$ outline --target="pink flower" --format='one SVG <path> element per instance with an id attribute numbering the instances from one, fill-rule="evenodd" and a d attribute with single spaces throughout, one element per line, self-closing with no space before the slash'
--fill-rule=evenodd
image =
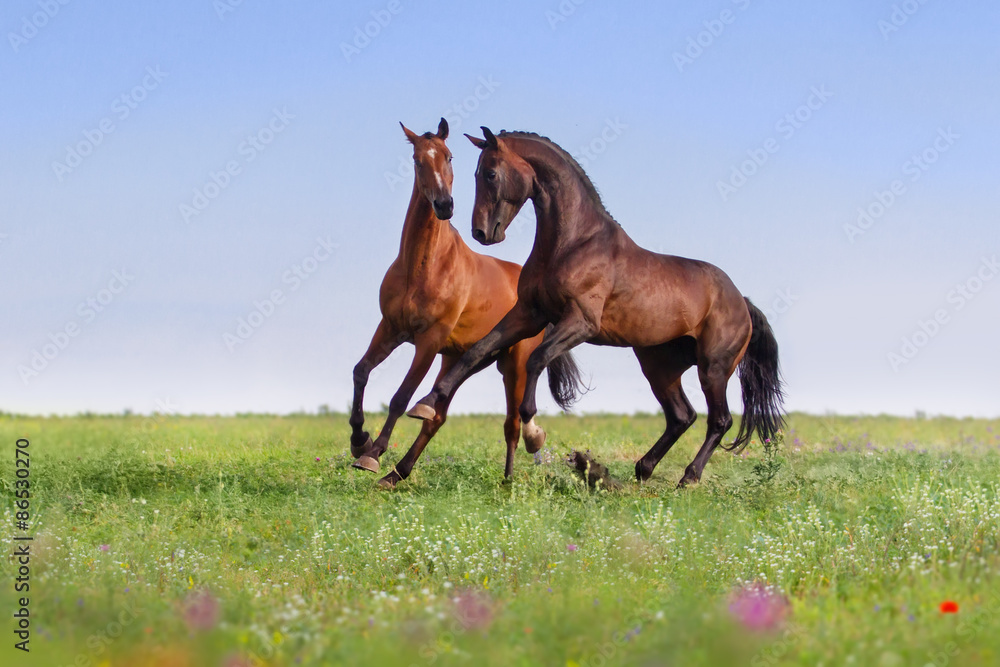
<path id="1" fill-rule="evenodd" d="M 475 591 L 465 591 L 457 595 L 454 601 L 454 615 L 465 630 L 485 630 L 493 623 L 493 603 L 487 594 Z"/>
<path id="2" fill-rule="evenodd" d="M 790 604 L 784 596 L 766 589 L 763 585 L 756 584 L 735 591 L 730 600 L 729 611 L 744 627 L 752 631 L 764 631 L 776 629 L 782 625 L 789 611 Z"/>
<path id="3" fill-rule="evenodd" d="M 220 614 L 220 606 L 218 601 L 209 591 L 198 591 L 190 594 L 185 601 L 183 613 L 185 622 L 191 630 L 203 631 L 212 629 L 218 622 Z"/>
<path id="4" fill-rule="evenodd" d="M 110 545 L 106 544 L 103 544 L 99 546 L 100 551 L 104 552 L 108 552 L 110 549 Z"/>
<path id="5" fill-rule="evenodd" d="M 569 552 L 573 552 L 577 550 L 578 546 L 575 544 L 569 543 L 571 544 L 567 544 L 567 547 L 566 547 Z"/>

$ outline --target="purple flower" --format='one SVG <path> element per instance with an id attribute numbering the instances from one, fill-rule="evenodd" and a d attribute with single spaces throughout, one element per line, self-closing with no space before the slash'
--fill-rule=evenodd
<path id="1" fill-rule="evenodd" d="M 220 614 L 220 607 L 219 602 L 209 591 L 198 591 L 190 594 L 186 599 L 183 613 L 185 622 L 191 630 L 203 631 L 212 629 L 218 622 Z"/>
<path id="2" fill-rule="evenodd" d="M 492 623 L 494 614 L 492 601 L 487 594 L 476 591 L 464 591 L 457 596 L 454 601 L 454 609 L 453 613 L 464 629 L 469 630 L 486 630 Z"/>
<path id="3" fill-rule="evenodd" d="M 729 611 L 745 628 L 756 632 L 776 629 L 782 625 L 789 611 L 790 604 L 784 596 L 768 590 L 760 583 L 737 590 L 731 597 Z"/>
<path id="4" fill-rule="evenodd" d="M 576 551 L 579 547 L 575 544 L 570 543 L 572 544 L 567 544 L 567 551 L 572 552 Z"/>
<path id="5" fill-rule="evenodd" d="M 100 551 L 104 552 L 108 552 L 110 549 L 110 545 L 106 544 L 103 544 L 99 546 Z"/>

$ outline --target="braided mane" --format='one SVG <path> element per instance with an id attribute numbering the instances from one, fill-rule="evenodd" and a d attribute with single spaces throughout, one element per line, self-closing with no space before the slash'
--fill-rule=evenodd
<path id="1" fill-rule="evenodd" d="M 538 142 L 550 148 L 572 168 L 578 176 L 592 202 L 598 210 L 602 212 L 613 222 L 614 219 L 605 206 L 598 190 L 577 160 L 567 151 L 547 137 L 532 132 L 522 131 L 511 131 L 503 130 L 495 136 L 501 139 L 506 137 L 526 139 Z"/>

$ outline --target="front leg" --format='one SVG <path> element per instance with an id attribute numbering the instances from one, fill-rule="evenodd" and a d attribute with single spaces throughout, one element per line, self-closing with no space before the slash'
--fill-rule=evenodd
<path id="1" fill-rule="evenodd" d="M 380 364 L 404 341 L 406 337 L 393 331 L 383 318 L 378 325 L 368 348 L 364 355 L 355 367 L 353 372 L 354 388 L 353 403 L 349 422 L 352 428 L 352 434 L 350 440 L 350 452 L 356 458 L 365 452 L 373 445 L 368 432 L 363 430 L 364 420 L 364 412 L 363 405 L 364 393 L 371 371 Z"/>
<path id="2" fill-rule="evenodd" d="M 436 326 L 421 334 L 415 340 L 416 351 L 411 366 L 399 388 L 390 401 L 389 412 L 378 437 L 367 450 L 357 457 L 353 467 L 374 472 L 379 470 L 378 460 L 387 449 L 390 437 L 396 423 L 405 410 L 413 394 L 426 375 L 435 357 L 441 350 L 452 328 L 445 326 Z"/>
<path id="3" fill-rule="evenodd" d="M 592 313 L 585 313 L 576 302 L 570 302 L 561 320 L 548 330 L 543 341 L 528 357 L 526 386 L 519 410 L 522 422 L 528 424 L 536 414 L 536 397 L 537 383 L 541 373 L 553 360 L 568 352 L 574 347 L 594 337 L 599 331 L 600 316 Z"/>
<path id="4" fill-rule="evenodd" d="M 447 374 L 437 382 L 431 392 L 417 403 L 407 414 L 411 417 L 424 420 L 432 419 L 443 411 L 453 395 L 456 388 L 487 360 L 493 358 L 499 351 L 507 348 L 521 340 L 535 336 L 545 327 L 546 323 L 541 317 L 534 313 L 521 302 L 517 301 L 514 306 L 490 332 L 466 351 Z"/>

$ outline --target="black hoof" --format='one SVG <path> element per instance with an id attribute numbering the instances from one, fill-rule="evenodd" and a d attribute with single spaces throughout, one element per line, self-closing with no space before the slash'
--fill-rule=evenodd
<path id="1" fill-rule="evenodd" d="M 696 485 L 700 482 L 699 478 L 693 476 L 693 475 L 686 474 L 679 482 L 677 486 L 678 489 L 685 488 L 692 485 Z"/>
<path id="2" fill-rule="evenodd" d="M 635 474 L 637 482 L 642 483 L 646 481 L 651 477 L 653 472 L 652 468 L 647 468 L 644 464 L 642 459 L 635 464 Z"/>

